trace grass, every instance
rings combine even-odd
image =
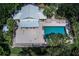
[[[20,48],[11,48],[11,56],[17,56],[22,49]]]

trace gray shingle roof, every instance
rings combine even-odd
[[[29,4],[24,6],[20,9],[22,10],[18,12],[20,13],[18,13],[15,15],[14,15],[13,19],[20,19],[20,20],[30,17],[36,19],[46,19],[46,16],[42,15],[44,14],[38,9],[40,8],[36,6],[31,4]]]

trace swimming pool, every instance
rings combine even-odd
[[[65,33],[66,35],[65,27],[63,26],[45,26],[44,29],[44,34],[47,35],[53,33],[58,34],[59,33],[64,35]]]

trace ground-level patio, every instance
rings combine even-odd
[[[16,47],[32,47],[33,45],[38,46],[43,46],[41,45],[46,44],[45,40],[43,38],[43,34],[42,27],[40,25],[39,28],[21,28],[23,29],[19,28],[16,30],[16,35],[13,40],[15,40],[13,42],[13,46]]]

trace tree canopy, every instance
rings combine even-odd
[[[79,46],[78,48],[79,44],[79,23],[78,25],[79,21],[78,23],[79,15],[79,4],[46,4],[46,6],[43,13],[45,14],[43,15],[47,15],[46,16],[51,18],[54,14],[54,12],[56,12],[56,14],[62,16],[60,17],[65,17],[72,22],[69,23],[71,23],[72,29],[73,30],[75,34],[74,36],[75,40],[74,39],[74,44],[71,45],[67,44],[63,45],[65,44],[59,44],[55,46],[40,47],[21,48],[22,50],[21,49],[18,53],[18,55],[53,55],[57,56],[55,55],[59,56],[66,55],[66,56],[73,55],[79,55]],[[10,44],[12,39],[14,27],[15,26],[15,22],[16,21],[12,20],[12,17],[16,11],[17,14],[17,10],[20,9],[23,4],[18,4],[18,3],[16,4],[0,4],[0,55],[11,55],[12,52],[11,51],[12,47],[11,49],[11,44]],[[61,37],[61,41],[63,39],[67,39],[69,38],[65,38],[60,35],[52,35],[47,38],[51,39],[49,38],[54,38],[55,40],[59,40]],[[4,25],[6,24],[8,25],[9,31],[6,33],[5,34],[2,30],[3,26]],[[58,7],[57,11],[55,11],[57,9],[54,7]],[[16,48],[14,51],[15,51],[18,49]],[[52,40],[53,42],[53,39]]]
[[[14,21],[11,19],[9,19],[13,17],[11,16],[14,15],[15,11],[21,8],[22,4],[0,4],[0,55],[10,55],[11,51],[10,53],[10,47],[11,49],[10,44],[9,42],[13,39],[10,37],[14,36],[12,35],[13,33]],[[4,37],[4,32],[2,31],[3,27],[6,23],[7,24],[9,29],[8,35],[6,34],[5,36],[7,37]],[[6,42],[7,39],[8,42]]]
[[[51,5],[49,6],[47,6],[45,7],[43,12],[45,16],[48,16],[46,17],[51,18],[54,14],[55,10],[55,6]]]
[[[58,7],[57,14],[63,17],[65,17],[69,19],[74,16],[78,18],[79,14],[79,4],[62,4]]]

